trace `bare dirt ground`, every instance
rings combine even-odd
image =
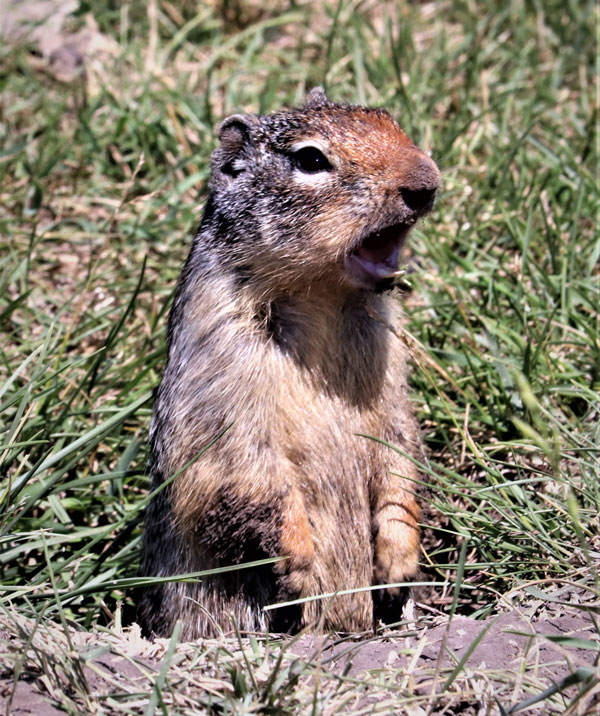
[[[440,713],[435,694],[445,691],[443,712],[450,714],[503,713],[490,705],[489,694],[504,694],[504,709],[553,687],[561,691],[565,704],[584,688],[588,693],[574,713],[598,714],[600,686],[598,655],[600,640],[597,628],[598,600],[592,593],[570,589],[568,606],[561,600],[531,602],[524,608],[512,609],[480,621],[465,616],[420,618],[412,628],[361,641],[312,635],[261,642],[261,654],[253,674],[258,682],[267,681],[278,656],[292,670],[301,670],[299,685],[318,682],[318,695],[349,687],[356,708],[374,707],[373,713],[421,714]],[[31,637],[28,651],[22,647],[24,632],[34,625],[19,623],[18,632],[3,619],[0,648],[5,657],[0,676],[0,710],[16,716],[53,716],[60,713],[96,713],[94,704],[102,704],[102,713],[121,713],[117,700],[126,701],[130,709],[138,702],[141,714],[164,662],[168,640],[143,640],[134,627],[118,635],[102,633],[72,633],[72,652],[58,656],[66,646],[61,628]],[[186,713],[221,713],[210,708],[209,694],[236,691],[230,680],[222,679],[228,668],[215,668],[215,654],[244,670],[240,642],[234,639],[179,645],[165,675],[175,706],[187,706]],[[547,714],[564,712],[544,700],[518,711],[525,714]],[[429,697],[431,710],[423,710],[423,705],[407,706],[406,695]],[[322,713],[354,713],[348,703],[339,711],[325,709]],[[244,642],[244,651],[251,654],[251,646]],[[454,680],[451,674],[460,666]]]

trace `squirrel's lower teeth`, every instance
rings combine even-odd
[[[384,278],[399,278],[405,275],[406,271],[404,270],[394,270],[396,271],[391,271],[388,273],[380,273],[381,277]]]
[[[396,260],[394,263],[376,262],[368,260],[363,257],[358,253],[354,253],[347,258],[347,267],[352,275],[356,277],[362,284],[373,286],[382,280],[398,278],[404,273],[397,268],[397,252],[394,257]]]

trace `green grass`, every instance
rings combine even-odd
[[[131,616],[134,594],[127,586],[136,575],[141,532],[140,515],[148,489],[146,436],[155,388],[165,360],[164,331],[170,297],[201,210],[218,120],[235,111],[265,112],[301,100],[307,88],[322,83],[332,98],[387,107],[417,144],[431,151],[442,171],[445,186],[432,216],[412,235],[413,267],[407,329],[414,356],[414,400],[428,448],[424,579],[439,583],[426,597],[431,607],[483,617],[537,589],[572,582],[598,592],[600,482],[598,400],[600,385],[598,191],[598,115],[594,34],[599,14],[594,2],[505,2],[359,3],[341,1],[309,4],[281,3],[273,14],[250,2],[179,3],[90,4],[101,31],[114,39],[115,51],[89,65],[87,78],[63,85],[32,60],[29,47],[0,46],[0,548],[2,606],[24,643],[52,630],[116,629]],[[277,713],[333,713],[287,665],[281,665],[282,702],[269,701],[250,676],[263,645],[254,647],[252,669],[243,660],[224,668],[234,686],[220,695],[221,713],[240,713],[245,697]],[[163,673],[151,693],[153,709],[167,699]],[[84,23],[83,11],[71,19],[74,28]]]

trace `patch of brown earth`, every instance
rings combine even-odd
[[[364,642],[305,635],[284,645],[286,661],[299,659],[310,664],[303,674],[310,680],[318,672],[320,681],[359,678],[375,685],[382,678],[390,684],[404,680],[414,694],[438,693],[455,666],[464,658],[461,673],[468,674],[471,684],[478,679],[508,687],[513,704],[532,693],[520,688],[524,682],[535,683],[537,693],[556,684],[580,667],[588,677],[592,711],[580,710],[572,713],[594,713],[593,693],[600,691],[600,673],[598,665],[600,637],[592,619],[598,605],[575,607],[545,604],[538,618],[513,610],[480,621],[458,615],[449,623],[446,617],[430,619],[424,628],[419,621],[413,630],[391,633]],[[78,633],[78,661],[83,664],[84,692],[106,704],[106,696],[117,693],[149,694],[164,657],[167,640],[147,641],[137,635],[98,646],[100,635]],[[4,669],[0,679],[0,712],[17,716],[53,716],[65,712],[61,707],[81,705],[81,695],[61,693],[60,681],[24,668],[15,688],[12,677]],[[217,684],[216,674],[205,673],[194,654],[200,653],[207,644],[180,644],[177,649],[177,672],[192,669],[197,686],[204,679],[207,686],[227,690],[226,680]],[[478,713],[472,695],[453,705],[445,705],[447,714]],[[526,714],[557,713],[540,703]],[[365,697],[365,704],[376,703],[379,698],[376,690]],[[202,687],[199,693],[186,695],[194,701],[206,693]],[[563,689],[565,698],[573,697],[575,690]],[[278,650],[280,642],[271,641],[271,651]]]
[[[385,668],[412,669],[415,674],[421,669],[454,667],[470,651],[464,666],[478,669],[522,671],[535,670],[537,677],[547,680],[549,684],[559,681],[579,667],[592,668],[595,654],[600,647],[600,639],[590,615],[582,611],[536,622],[535,628],[519,613],[512,611],[481,621],[457,615],[450,624],[445,620],[436,626],[398,634],[391,634],[383,639],[358,642],[323,640],[313,636],[302,637],[292,648],[293,652],[302,658],[319,662],[335,673],[359,674],[364,671]],[[586,642],[590,648],[582,648],[578,644]],[[480,635],[480,641],[473,647]]]
[[[85,74],[86,64],[95,59],[104,60],[117,54],[118,48],[116,42],[110,38],[99,33],[97,24],[90,12],[86,17],[86,26],[73,34],[63,28],[79,6],[79,0],[0,0],[0,39],[13,45],[30,44],[38,49],[43,59],[38,67],[49,72],[57,79],[63,82],[70,82]]]

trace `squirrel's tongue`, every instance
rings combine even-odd
[[[397,247],[398,241],[398,237],[383,236],[378,232],[368,237],[358,249],[355,253],[365,260],[374,263],[384,263],[388,264]]]
[[[392,278],[397,275],[400,250],[409,229],[408,224],[395,224],[384,228],[366,237],[362,242],[346,259],[346,265],[352,276],[356,278],[361,285],[367,287],[376,287],[381,281]]]

